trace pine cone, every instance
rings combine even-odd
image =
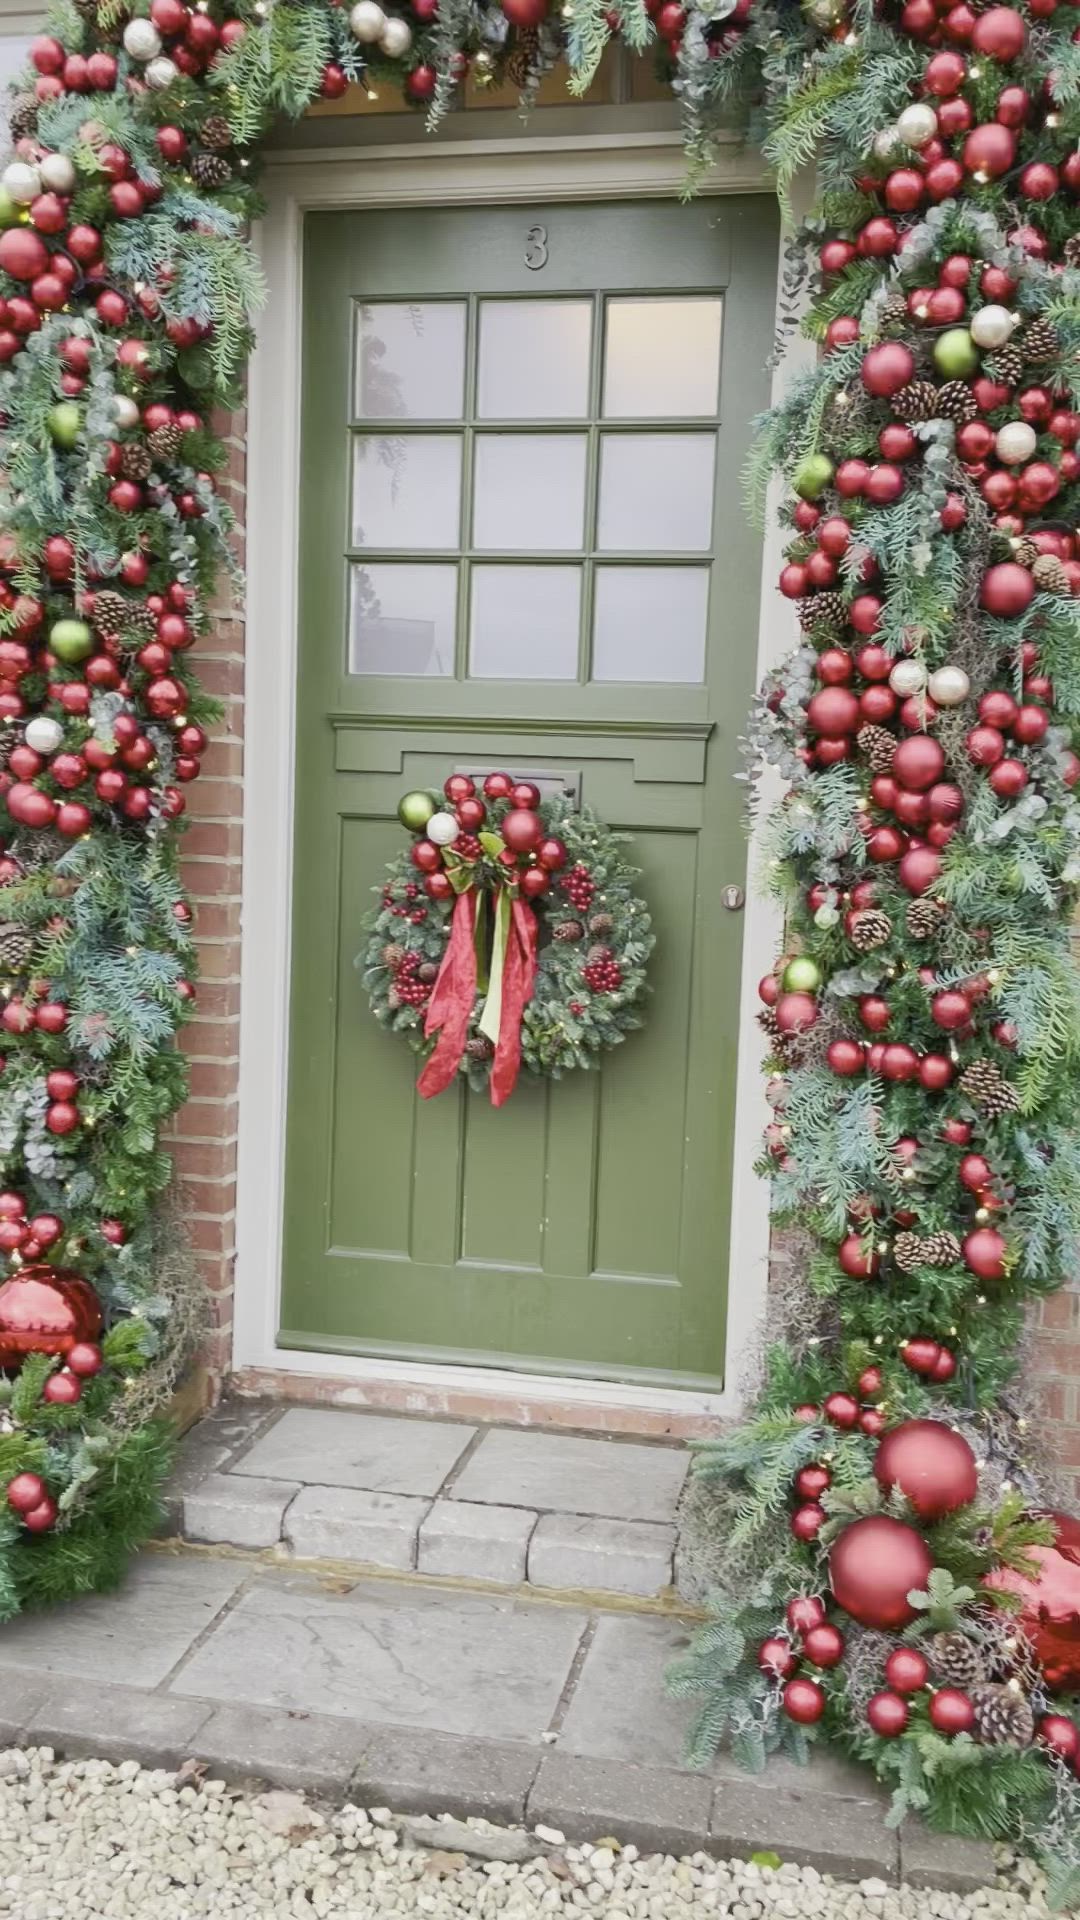
[[[897,739],[888,729],[869,723],[860,728],[856,737],[856,742],[860,752],[869,763],[872,772],[884,774],[890,772]]]
[[[937,412],[939,417],[959,423],[963,423],[975,418],[979,410],[975,397],[970,387],[962,380],[951,380],[944,383],[937,391]]]
[[[890,333],[900,330],[906,331],[909,320],[907,297],[901,292],[897,291],[887,294],[878,311],[878,319],[880,328],[883,333]]]
[[[1039,558],[1043,557],[1040,550],[1034,541],[1023,535],[1017,542],[1015,547],[1012,551],[1012,556],[1017,563],[1031,570]]]
[[[949,1267],[961,1259],[961,1244],[957,1235],[948,1230],[938,1230],[923,1239],[922,1259],[924,1264],[935,1267]]]
[[[398,943],[390,942],[382,950],[380,956],[381,964],[391,970],[397,969],[405,957],[405,948]]]
[[[1037,588],[1041,591],[1067,596],[1072,594],[1068,575],[1059,557],[1052,554],[1040,554],[1031,567],[1032,576]]]
[[[37,131],[39,103],[33,94],[22,94],[14,98],[9,106],[8,119],[10,137],[14,140],[33,137]]]
[[[929,938],[937,931],[945,916],[945,909],[936,901],[924,896],[912,901],[908,904],[905,915],[907,931],[911,937],[918,940]]]
[[[18,742],[20,736],[13,723],[0,724],[0,772],[7,769],[11,750]]]
[[[592,967],[602,965],[609,961],[612,957],[610,948],[601,944],[592,945],[587,951],[585,965]]]
[[[985,1682],[987,1676],[985,1663],[979,1647],[961,1631],[941,1631],[932,1636],[927,1649],[935,1678],[942,1683],[967,1692]]]
[[[212,151],[227,151],[234,145],[233,134],[227,118],[223,114],[212,113],[207,116],[200,130],[199,137],[203,147]]]
[[[156,460],[174,461],[179,454],[183,437],[180,429],[172,422],[152,430],[148,437],[148,445],[151,453]]]
[[[1074,267],[1080,266],[1080,235],[1073,235],[1066,240],[1064,248],[1064,261],[1067,266]]]
[[[1007,1746],[1022,1749],[1030,1745],[1034,1735],[1035,1719],[1030,1703],[1022,1692],[1011,1683],[997,1684],[986,1683],[974,1688],[970,1695],[975,1714],[975,1739],[982,1744]]]
[[[558,923],[553,930],[553,938],[557,941],[566,943],[579,941],[584,937],[585,929],[582,923],[576,919]]]
[[[756,1016],[759,1026],[768,1039],[772,1041],[780,1039],[779,1028],[774,1007],[761,1007]]]
[[[910,425],[938,417],[938,389],[932,382],[914,381],[900,389],[893,397],[892,408],[899,418]]]
[[[157,633],[157,617],[145,603],[128,602],[123,630],[128,634],[140,640],[154,638]]]
[[[960,1090],[989,1117],[997,1117],[1018,1108],[1020,1102],[1016,1091],[993,1060],[976,1060],[963,1070],[958,1083]]]
[[[832,589],[827,589],[799,602],[798,612],[800,623],[804,631],[810,632],[823,624],[833,630],[844,628],[847,617],[847,604],[842,593]]]
[[[507,60],[506,69],[507,76],[511,83],[521,91],[529,85],[539,57],[539,32],[533,27],[518,27],[515,37],[515,43]]]
[[[1024,364],[1024,357],[1019,347],[1014,344],[1008,343],[995,351],[988,365],[988,369],[992,370],[993,377],[1009,387],[1016,385],[1023,378]]]
[[[465,1050],[467,1055],[474,1060],[483,1061],[489,1060],[494,1055],[494,1048],[490,1040],[485,1035],[477,1034],[470,1038],[466,1043]]]
[[[909,1230],[897,1234],[893,1242],[893,1251],[895,1262],[902,1272],[911,1272],[923,1263],[923,1237]]]
[[[119,636],[127,624],[129,602],[124,595],[108,588],[95,592],[92,622],[100,634],[107,636]]]
[[[124,444],[121,449],[120,464],[123,477],[139,483],[144,482],[150,475],[153,465],[153,456],[148,445],[140,441],[132,441]]]
[[[201,190],[210,191],[222,188],[229,183],[232,177],[232,169],[227,159],[217,153],[200,151],[193,154],[188,161],[188,169],[193,182]]]
[[[1041,316],[1024,329],[1019,345],[1025,363],[1036,363],[1050,360],[1056,357],[1059,349],[1058,336],[1052,324]]]
[[[15,922],[0,923],[0,968],[9,973],[19,972],[28,965],[34,942],[25,927]]]
[[[864,908],[851,915],[847,928],[849,940],[859,953],[867,953],[884,945],[892,934],[892,922],[884,911],[874,908]]]
[[[588,929],[594,936],[603,936],[611,933],[614,926],[614,921],[611,914],[603,912],[592,915],[588,923]]]

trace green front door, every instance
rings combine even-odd
[[[723,1374],[742,922],[721,892],[745,881],[737,738],[753,683],[760,551],[741,520],[739,479],[752,415],[765,403],[777,244],[770,202],[747,200],[311,215],[305,225],[300,633],[287,1197],[280,1345],[328,1352],[415,1357],[618,1379],[717,1384]],[[629,831],[658,936],[647,1025],[593,1071],[550,1084],[523,1080],[501,1111],[459,1086],[426,1104],[414,1092],[417,1063],[405,1043],[375,1026],[353,961],[383,864],[405,844],[394,811],[404,790],[440,785],[452,769],[558,775],[611,825]]]

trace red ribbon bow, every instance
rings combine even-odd
[[[483,895],[472,885],[458,895],[453,911],[450,940],[435,982],[425,1019],[425,1036],[438,1033],[438,1041],[418,1080],[420,1096],[429,1099],[445,1089],[456,1075],[464,1051],[477,991],[476,926]],[[536,917],[529,905],[512,894],[502,974],[501,1014],[490,1077],[491,1104],[501,1106],[514,1090],[520,1066],[522,1015],[534,991],[538,929]]]

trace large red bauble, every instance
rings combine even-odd
[[[968,1696],[958,1688],[943,1688],[933,1694],[929,1703],[929,1716],[931,1723],[937,1731],[952,1735],[970,1732],[975,1724],[974,1708]]]
[[[892,756],[892,771],[903,787],[911,791],[920,792],[930,788],[939,780],[945,765],[945,755],[938,742],[926,733],[917,733],[899,743]]]
[[[95,1340],[102,1327],[102,1315],[97,1296],[87,1281],[75,1271],[41,1266],[26,1266],[0,1286],[0,1368],[16,1368],[28,1353],[65,1355],[75,1343]]]
[[[899,341],[887,341],[871,348],[864,357],[861,370],[861,381],[869,394],[880,398],[889,398],[912,381],[915,371],[915,359],[909,348]],[[916,175],[917,186],[921,192],[921,179]]]
[[[983,1585],[1019,1595],[1021,1610],[1010,1619],[1033,1643],[1048,1686],[1054,1691],[1070,1692],[1080,1688],[1080,1519],[1055,1511],[1039,1516],[1052,1522],[1056,1536],[1054,1546],[1036,1545],[1025,1548],[1025,1556],[1038,1565],[1039,1573],[1033,1580],[1001,1566],[985,1577]]]
[[[933,1566],[932,1557],[924,1538],[912,1527],[885,1515],[872,1515],[856,1521],[843,1530],[831,1548],[829,1558],[831,1587],[838,1604],[862,1625],[884,1630],[904,1628],[916,1615],[907,1597],[911,1590],[924,1588]]]
[[[788,1682],[783,1691],[783,1705],[788,1717],[800,1724],[812,1724],[820,1720],[825,1710],[826,1698],[823,1689],[816,1681],[803,1677],[796,1677]]]
[[[872,1729],[882,1737],[897,1738],[907,1727],[909,1716],[909,1707],[901,1695],[885,1690],[874,1695],[867,1704],[867,1719]]]
[[[35,279],[47,269],[50,259],[48,248],[38,234],[27,227],[10,227],[0,235],[0,267],[14,279],[27,282]]]
[[[924,1520],[937,1519],[974,1499],[978,1483],[975,1456],[965,1438],[950,1427],[934,1420],[914,1419],[900,1424],[883,1437],[874,1459],[874,1474],[882,1488],[899,1487]]]
[[[1011,61],[1022,52],[1027,40],[1027,29],[1021,16],[1011,8],[997,5],[978,17],[972,33],[972,44],[980,53],[1002,62]]]
[[[829,686],[822,689],[811,698],[807,710],[807,721],[812,731],[828,738],[836,738],[855,733],[861,719],[858,698],[845,687]]]
[[[539,815],[530,808],[516,808],[506,814],[501,824],[500,831],[508,847],[515,853],[524,853],[536,849],[543,836],[543,826]]]
[[[924,1655],[915,1648],[898,1646],[888,1657],[885,1668],[885,1675],[889,1685],[895,1692],[903,1694],[918,1692],[926,1685],[929,1673],[929,1664]]]
[[[980,590],[980,603],[985,610],[1000,617],[1014,617],[1024,612],[1034,596],[1035,584],[1030,571],[1014,562],[1003,562],[988,569],[983,578]]]
[[[1005,1277],[1005,1259],[1007,1244],[1001,1234],[994,1228],[977,1228],[965,1238],[962,1244],[963,1257],[966,1265],[977,1277],[986,1280],[999,1280]]]
[[[818,1016],[817,1003],[812,995],[804,992],[789,992],[782,995],[776,1003],[775,1012],[778,1030],[786,1035],[805,1032],[814,1025]]]
[[[983,179],[997,178],[1010,170],[1014,163],[1016,152],[1016,138],[1012,130],[996,122],[991,122],[974,128],[964,141],[963,162],[968,172]]]

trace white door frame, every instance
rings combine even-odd
[[[725,1387],[720,1394],[541,1376],[503,1370],[288,1351],[275,1346],[280,1292],[287,1078],[296,667],[302,220],[309,210],[674,197],[683,183],[684,159],[678,133],[623,132],[436,142],[421,135],[416,144],[269,154],[264,185],[268,209],[256,235],[270,295],[250,368],[248,441],[244,816],[236,1284],[233,1366],[249,1378],[263,1372],[339,1381],[353,1403],[398,1383],[404,1393],[506,1397],[539,1410],[544,1403],[607,1409],[689,1419],[735,1416],[764,1308],[768,1259],[768,1197],[752,1171],[766,1111],[761,1082],[754,984],[778,950],[775,911],[751,885],[745,910]],[[779,529],[771,526],[765,544],[758,654],[760,672],[791,644],[790,609],[770,590],[779,559]],[[702,191],[723,194],[772,190],[759,155],[731,141]]]

